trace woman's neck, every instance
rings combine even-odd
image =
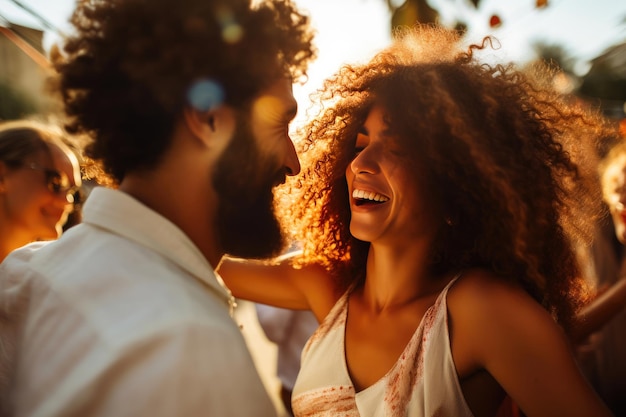
[[[398,248],[377,247],[376,245],[371,245],[367,259],[366,276],[363,292],[364,299],[375,308],[382,308],[386,306],[401,305],[440,290],[442,280],[430,274],[428,266],[427,252],[418,246]]]

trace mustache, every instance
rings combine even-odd
[[[275,175],[274,178],[273,184],[273,188],[282,185],[286,182],[289,171],[286,167],[282,167],[284,168],[278,170]]]

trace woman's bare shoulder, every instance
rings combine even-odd
[[[575,363],[567,337],[550,313],[514,280],[482,270],[473,270],[463,274],[450,290],[448,298],[449,325],[452,353],[460,380],[474,374],[479,370],[486,370],[529,415],[608,415],[606,409],[590,389]]]
[[[561,338],[562,331],[547,310],[527,293],[517,281],[498,276],[490,271],[477,269],[465,272],[450,290],[448,297],[448,311],[450,323],[452,343],[457,346],[457,354],[461,362],[466,364],[468,370],[485,366],[489,359],[498,355],[498,349],[513,344],[525,344],[525,341],[532,340],[542,334],[546,339]]]
[[[523,308],[527,305],[541,307],[523,288],[516,280],[510,277],[503,277],[485,269],[472,269],[463,272],[450,290],[448,297],[449,306],[460,309],[469,314],[490,314],[499,309],[505,310]]]

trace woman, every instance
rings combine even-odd
[[[81,184],[80,170],[76,155],[64,142],[61,130],[51,125],[29,120],[8,121],[0,124],[0,231],[0,261],[12,250],[34,241],[57,239],[62,232],[62,228],[73,209],[74,196]]]
[[[405,33],[366,65],[345,67],[327,83],[321,97],[329,103],[321,117],[309,125],[302,145],[302,173],[294,190],[286,194],[294,237],[303,244],[302,254],[271,263],[224,261],[219,271],[236,297],[286,308],[312,310],[321,324],[303,351],[302,366],[292,397],[295,416],[435,416],[492,416],[505,409],[507,394],[527,416],[602,416],[611,415],[589,386],[575,364],[567,336],[555,321],[567,328],[585,294],[571,242],[585,231],[594,209],[593,180],[576,161],[585,155],[580,138],[592,138],[604,129],[600,119],[562,101],[546,87],[511,67],[483,65],[476,57],[484,45],[461,51],[456,33],[421,26]]]

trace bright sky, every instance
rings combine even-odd
[[[500,40],[504,59],[510,61],[526,61],[535,57],[529,46],[536,41],[563,46],[568,54],[573,58],[580,61],[579,69],[582,75],[588,70],[587,61],[596,57],[610,46],[626,41],[626,0],[548,0],[548,7],[537,9],[534,0],[481,0],[480,12],[468,5],[468,0],[429,0],[439,10],[443,24],[449,24],[459,17],[469,22],[471,39],[482,37],[487,34],[492,34]],[[493,29],[489,28],[489,20],[492,15],[498,15],[502,22],[500,27]]]
[[[535,9],[535,0],[482,0],[480,11],[476,11],[467,0],[427,0],[440,11],[443,23],[453,22],[459,17],[468,22],[470,26],[469,39],[479,39],[488,34],[493,34],[500,40],[502,47],[498,53],[504,60],[523,61],[533,58],[529,44],[540,39],[545,43],[562,45],[572,57],[581,60],[580,68],[585,69],[585,62],[597,56],[609,46],[626,41],[626,0],[548,0],[548,8]],[[309,70],[309,82],[303,87],[296,86],[294,92],[300,104],[299,119],[303,117],[308,101],[308,94],[321,85],[323,79],[332,74],[341,64],[365,61],[376,51],[387,45],[390,39],[390,17],[385,0],[295,0],[301,9],[308,12],[317,31],[316,43],[319,49],[319,58]],[[67,20],[74,6],[74,0],[16,0],[38,13],[60,29],[67,29]],[[38,21],[19,8],[12,0],[0,0],[0,25],[5,17],[17,23],[35,27],[42,27]],[[502,21],[502,25],[494,30],[489,27],[489,17],[496,13]],[[47,45],[55,40],[49,33],[44,41]],[[400,4],[404,0],[393,0]]]

